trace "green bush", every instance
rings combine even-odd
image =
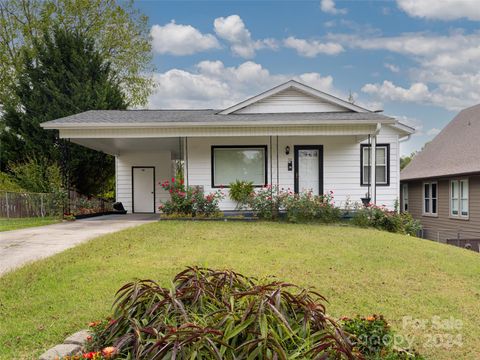
[[[373,316],[363,317],[358,316],[352,319],[345,317],[341,319],[341,325],[346,334],[348,335],[353,348],[363,355],[366,360],[402,360],[404,359],[419,360],[425,359],[413,350],[400,348],[399,344],[395,344],[395,335],[390,326],[382,315],[371,315]]]
[[[124,359],[312,359],[360,359],[353,352],[346,336],[336,321],[326,314],[325,298],[313,291],[280,281],[264,282],[249,278],[230,270],[218,270],[190,267],[175,276],[172,287],[165,289],[152,280],[140,280],[125,285],[117,292],[112,319],[99,330],[96,322],[91,350],[99,350],[107,346],[113,346],[118,357]]]
[[[9,164],[9,168],[15,183],[23,189],[29,192],[42,193],[53,193],[61,191],[62,187],[62,175],[60,167],[56,163],[51,163],[46,160],[33,158],[24,163]]]
[[[9,174],[4,172],[0,172],[0,190],[14,192],[24,192],[25,190],[19,185],[17,183],[13,177]]]
[[[415,237],[422,228],[420,222],[416,220],[408,213],[399,213],[395,211],[389,211],[384,206],[380,207],[373,205],[369,205],[368,207],[357,209],[352,219],[352,224],[362,227],[373,227],[380,230],[384,230],[395,233],[407,234]]]
[[[230,199],[231,199],[237,203],[236,208],[239,210],[245,207],[248,203],[249,198],[254,190],[253,182],[251,182],[236,180],[238,181],[233,182],[229,184],[229,195]]]

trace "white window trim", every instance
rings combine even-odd
[[[409,183],[406,183],[402,184],[402,190],[401,188],[402,194],[402,212],[408,212],[409,203],[408,184]]]
[[[389,158],[389,146],[384,144],[376,144],[376,150],[383,148],[385,152],[385,164],[376,164],[377,167],[384,167],[385,175],[385,181],[379,182],[381,181],[376,181],[376,185],[385,186],[389,186],[389,171],[388,167],[389,161],[388,156]],[[371,159],[370,158],[371,164],[368,164],[368,160],[366,163],[366,158],[365,153],[371,151],[371,145],[366,145],[361,147],[362,151],[362,173],[361,186],[370,186],[371,179],[369,174],[369,178],[367,182],[365,182],[365,167],[373,166],[373,159]],[[368,155],[371,158],[371,154]],[[377,171],[374,172],[377,174]]]
[[[449,181],[449,217],[453,219],[468,220],[470,212],[470,201],[469,203],[470,195],[470,188],[468,178],[461,178],[457,179],[453,179]],[[467,198],[467,215],[462,215],[462,209],[461,205],[462,201],[460,185],[462,181],[466,182],[468,187]],[[457,206],[458,210],[458,214],[456,215],[452,213],[453,209],[452,208],[452,185],[453,181],[457,183],[458,191]]]
[[[425,216],[434,217],[438,217],[438,197],[439,193],[438,182],[434,181],[430,181],[432,182],[423,182],[422,187],[422,215]],[[429,198],[428,196],[430,207],[430,211],[428,212],[425,211],[425,185],[429,185]],[[436,197],[432,198],[431,194],[432,192],[432,184],[436,184]],[[435,199],[436,201],[436,212],[434,213],[431,211],[432,207],[433,199]]]

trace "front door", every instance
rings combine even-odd
[[[154,167],[132,167],[132,198],[133,202],[132,207],[132,212],[137,213],[155,213],[155,190],[154,186],[155,182],[155,171]]]
[[[296,193],[311,191],[315,195],[319,195],[323,193],[323,145],[296,145],[294,148],[294,177],[295,175],[294,189]]]

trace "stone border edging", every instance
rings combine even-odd
[[[82,346],[86,343],[87,339],[91,334],[88,330],[82,330],[73,334],[66,338],[62,344],[59,344],[51,348],[42,354],[39,358],[39,360],[56,360],[61,359],[66,356],[75,355],[79,353],[82,349]]]

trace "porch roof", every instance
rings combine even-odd
[[[226,127],[243,126],[286,125],[326,125],[355,124],[393,124],[397,122],[394,118],[372,112],[322,112],[288,113],[219,114],[220,110],[206,109],[202,110],[93,110],[42,123],[41,126],[46,129],[91,128],[102,128],[123,127],[127,128],[138,127],[169,127],[216,126]]]

